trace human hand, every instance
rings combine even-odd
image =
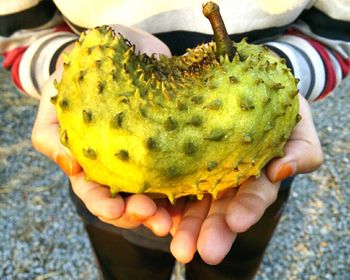
[[[164,207],[164,200],[155,201],[143,194],[137,194],[124,198],[119,195],[112,197],[108,188],[94,182],[88,182],[84,179],[85,173],[67,148],[64,147],[60,142],[58,130],[59,126],[56,111],[49,99],[57,93],[53,83],[54,80],[60,81],[62,73],[62,59],[59,58],[56,72],[52,76],[42,90],[39,109],[32,133],[32,141],[35,148],[58,164],[61,168],[68,176],[71,182],[73,190],[78,197],[82,200],[91,213],[98,217],[101,221],[123,228],[134,228],[142,224],[148,227],[157,235],[162,236],[167,234],[171,225],[171,219]],[[145,32],[119,25],[112,26],[116,32],[120,33],[131,42],[136,45],[136,50],[146,54],[159,53],[170,55],[169,49],[159,40],[153,36]]]
[[[229,252],[237,234],[246,231],[260,219],[265,211],[276,199],[278,193],[280,181],[298,173],[310,172],[316,169],[322,164],[323,158],[320,143],[313,123],[309,105],[304,98],[300,96],[300,114],[302,118],[294,130],[285,148],[286,153],[284,157],[272,160],[267,166],[265,171],[260,178],[248,180],[238,188],[228,190],[216,200],[206,195],[202,201],[181,201],[177,207],[183,210],[174,223],[172,229],[173,239],[171,243],[171,252],[179,262],[187,263],[191,261],[196,251],[198,251],[203,261],[209,264],[219,264]]]

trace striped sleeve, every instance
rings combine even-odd
[[[21,6],[24,1],[12,1],[17,4],[8,7],[2,6],[0,10],[0,22],[2,23],[0,29],[0,53],[3,57],[3,67],[11,71],[13,82],[19,91],[35,98],[39,98],[42,87],[55,69],[55,65],[59,55],[66,46],[76,39],[77,36],[71,30],[64,22],[62,17],[53,4],[49,1],[28,0],[25,6]]]
[[[299,20],[285,35],[263,42],[275,52],[286,59],[288,65],[293,71],[295,76],[300,79],[299,90],[302,95],[311,102],[322,99],[331,94],[336,87],[340,84],[343,79],[349,75],[350,69],[350,22],[342,20],[338,20],[328,17],[326,14],[314,8],[303,13]]]
[[[30,45],[23,54],[19,65],[15,72],[18,76],[18,86],[26,93],[34,97],[39,98],[42,87],[49,78],[49,77],[54,71],[59,54],[63,51],[65,47],[73,42],[76,38],[76,36],[70,32],[53,30],[53,32],[40,38]]]

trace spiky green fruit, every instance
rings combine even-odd
[[[158,59],[135,53],[134,47],[123,38],[116,36],[109,27],[100,27],[83,33],[70,54],[66,57],[62,80],[57,86],[58,94],[54,99],[60,124],[61,140],[71,151],[83,168],[88,178],[110,187],[112,192],[147,193],[165,194],[172,201],[180,196],[195,195],[200,198],[207,192],[215,196],[226,188],[238,186],[251,176],[259,176],[262,169],[272,158],[282,156],[284,146],[298,120],[297,81],[283,61],[262,46],[251,45],[244,41],[233,43],[237,51],[231,62],[227,57],[215,58],[215,42],[191,49],[183,56],[170,58],[162,56]]]

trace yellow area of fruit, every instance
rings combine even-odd
[[[243,41],[235,45],[237,53],[232,62],[226,57],[208,64],[208,59],[214,57],[215,45],[200,46],[180,58],[164,58],[159,62],[142,60],[124,40],[116,37],[108,28],[92,30],[82,36],[72,52],[65,60],[66,64],[62,80],[58,85],[58,95],[55,102],[61,129],[62,140],[85,170],[87,178],[110,187],[113,193],[122,192],[137,193],[142,192],[166,195],[172,201],[180,196],[194,195],[200,198],[207,192],[216,197],[225,188],[238,186],[250,176],[258,176],[268,160],[283,154],[283,147],[297,121],[298,106],[297,83],[284,62],[263,47],[250,45]]]

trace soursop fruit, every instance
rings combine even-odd
[[[136,53],[134,46],[121,36],[116,34],[109,28],[105,26],[83,32],[74,49],[65,59],[62,79],[56,86],[59,93],[52,100],[57,110],[60,127],[61,142],[71,151],[83,168],[89,179],[110,187],[112,193],[124,192],[133,193],[152,193],[166,195],[172,201],[180,196],[194,195],[200,198],[208,192],[215,197],[225,188],[238,186],[251,176],[258,176],[265,164],[273,158],[282,156],[284,146],[299,118],[297,82],[283,60],[270,52],[266,47],[248,44],[245,40],[233,44],[236,52],[232,60],[226,55],[217,59],[215,53],[216,43],[204,44],[189,50],[185,55],[171,58],[163,56],[158,58]]]

